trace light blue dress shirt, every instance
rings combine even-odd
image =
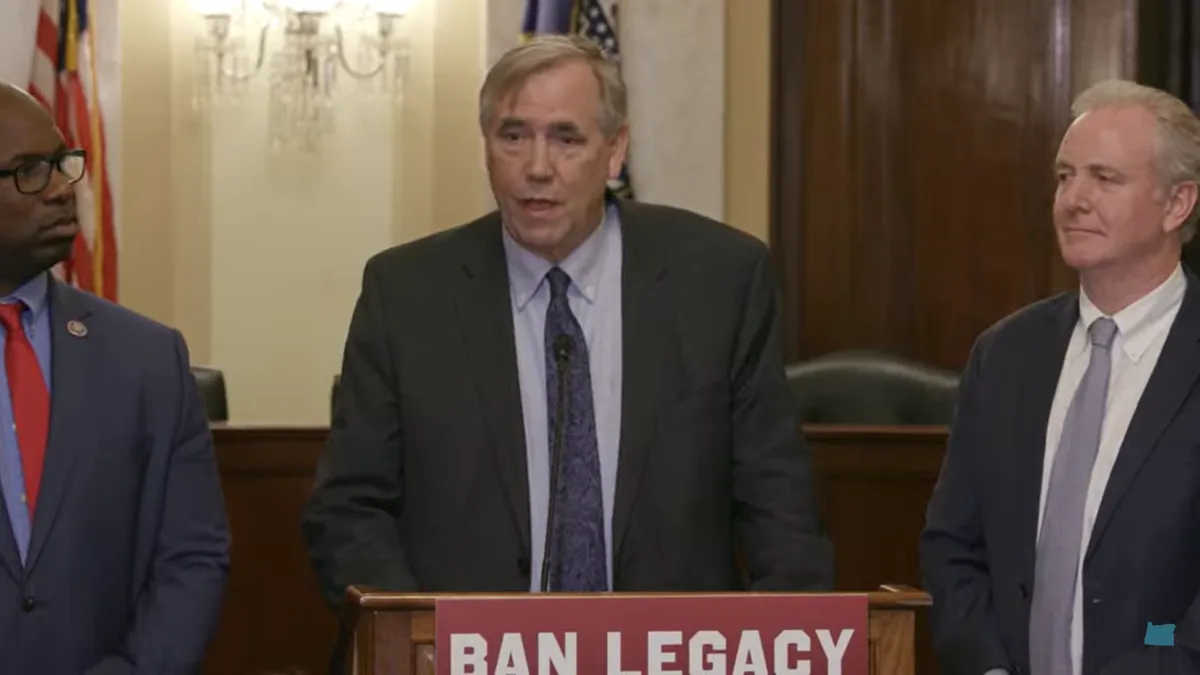
[[[622,348],[622,239],[617,207],[609,205],[603,224],[579,247],[558,265],[573,279],[567,295],[570,307],[582,330],[588,349],[604,503],[608,588],[612,588],[613,565],[612,518],[621,425]],[[505,231],[503,236],[509,278],[518,370],[526,443],[530,508],[531,566],[531,591],[540,590],[549,497],[550,452],[545,373],[544,328],[551,292],[544,276],[554,265],[520,246]]]
[[[7,347],[7,332],[0,326],[0,483],[13,534],[16,540],[21,560],[25,562],[31,531],[31,523],[25,501],[24,476],[16,432],[12,402],[3,356]],[[13,294],[0,299],[0,304],[19,301],[27,305],[22,317],[25,333],[35,350],[48,391],[50,387],[51,345],[51,330],[49,300],[49,276],[44,273],[17,289]]]

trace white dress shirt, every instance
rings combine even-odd
[[[1188,283],[1181,267],[1177,267],[1173,274],[1156,289],[1111,317],[1119,328],[1112,349],[1112,361],[1105,413],[1098,450],[1092,472],[1085,503],[1079,566],[1075,588],[1075,602],[1071,622],[1071,650],[1074,675],[1080,675],[1083,640],[1083,622],[1082,561],[1088,547],[1092,528],[1108,481],[1127,430],[1147,383],[1150,378],[1182,301]],[[1069,342],[1048,421],[1037,529],[1040,533],[1052,468],[1069,406],[1089,364],[1091,348],[1087,327],[1104,315],[1081,290],[1079,302],[1080,316]]]

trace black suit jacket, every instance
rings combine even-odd
[[[302,525],[326,599],[339,604],[348,585],[359,584],[400,591],[521,591],[530,588],[530,520],[524,435],[508,281],[499,216],[495,212],[470,224],[380,253],[366,264],[362,292],[352,316],[331,436]],[[620,201],[623,242],[623,401],[613,528],[614,590],[719,591],[741,586],[734,562],[734,538],[743,544],[754,589],[829,589],[832,584],[831,553],[815,522],[808,451],[800,436],[781,360],[777,299],[762,243],[701,216],[670,208]]]
[[[960,399],[942,472],[928,507],[927,523],[919,544],[924,581],[934,600],[932,622],[942,675],[983,675],[989,668],[1002,667],[1017,675],[1029,672],[1028,636],[1046,427],[1065,352],[1078,315],[1078,293],[1069,293],[1032,305],[998,323],[978,338],[961,383]],[[1082,587],[1084,636],[1082,674],[1200,673],[1200,395],[1195,388],[1200,370],[1200,285],[1189,272],[1185,298],[1128,429],[1103,496],[1084,559]],[[1176,624],[1175,648],[1143,646],[1147,622]]]

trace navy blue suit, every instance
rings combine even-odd
[[[1069,338],[1079,316],[1078,293],[1066,293],[1026,308],[993,326],[978,339],[965,372],[944,466],[929,506],[920,548],[924,583],[934,600],[931,622],[942,675],[982,675],[991,668],[1004,668],[1014,675],[1030,672],[1028,637],[1040,492],[1048,417]],[[1083,563],[1083,675],[1200,674],[1200,389],[1200,283],[1190,272],[1184,299],[1126,433],[1100,505]],[[1175,647],[1148,647],[1143,644],[1148,623],[1176,623]]]
[[[228,562],[229,535],[211,437],[190,371],[185,343],[179,333],[105,301],[54,281],[49,290],[51,341],[51,425],[40,492],[24,565],[2,500],[0,510],[0,670],[15,675],[120,675],[136,673],[167,675],[197,672],[218,617]]]

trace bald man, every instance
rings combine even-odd
[[[218,616],[228,562],[229,535],[210,434],[189,368],[188,351],[180,333],[58,281],[49,270],[67,258],[78,233],[74,186],[84,175],[87,159],[83,151],[67,146],[48,113],[24,92],[0,82],[0,353],[0,556],[0,670],[17,675],[60,675],[189,674],[197,672]]]

